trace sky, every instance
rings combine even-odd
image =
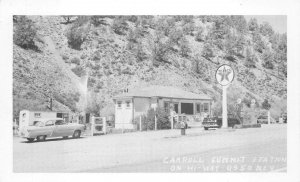
[[[283,15],[245,15],[246,20],[248,21],[252,18],[256,18],[259,24],[260,24],[266,21],[267,22],[272,26],[274,31],[280,33],[286,33],[287,31],[287,16]]]

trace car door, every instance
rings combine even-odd
[[[69,136],[73,134],[73,128],[71,127],[66,123],[62,120],[56,120],[55,122],[54,135],[55,137],[64,136]]]
[[[46,120],[44,127],[43,126],[44,130],[43,128],[44,131],[43,131],[47,137],[53,137],[54,128],[55,128],[54,124],[54,120],[48,120],[47,122]]]

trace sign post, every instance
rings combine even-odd
[[[227,114],[227,86],[223,86],[222,89],[222,128],[226,128],[228,127]]]
[[[222,128],[226,128],[228,127],[227,114],[227,89],[229,84],[233,81],[234,77],[234,72],[232,68],[228,65],[224,64],[225,65],[221,65],[217,70],[215,74],[216,78],[216,79],[218,82],[222,87]]]

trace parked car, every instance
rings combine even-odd
[[[19,129],[19,136],[25,138],[30,142],[32,142],[36,139],[38,141],[43,141],[47,138],[58,137],[68,138],[68,136],[72,136],[74,138],[79,138],[84,129],[84,125],[75,123],[67,123],[61,118],[51,118],[47,119],[43,119],[39,121],[34,122],[34,126],[25,126]]]
[[[257,119],[257,123],[262,124],[268,124],[268,116],[264,115],[260,115]]]
[[[208,130],[210,128],[221,128],[222,126],[222,118],[220,115],[219,117],[205,118],[203,120],[202,124],[205,130]],[[228,122],[228,127],[232,127],[233,128],[236,124],[240,124],[239,120],[236,118],[235,118],[233,114],[228,114],[227,120]]]
[[[287,123],[287,113],[283,113],[282,115],[283,121],[283,123]]]

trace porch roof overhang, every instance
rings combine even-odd
[[[192,100],[205,100],[212,101],[212,98],[211,98],[205,94],[198,94],[191,92],[185,91],[181,89],[173,87],[161,86],[150,86],[152,87],[148,87],[137,89],[131,92],[121,94],[114,97],[113,96],[113,100],[122,99],[142,98],[166,98],[173,99]]]

